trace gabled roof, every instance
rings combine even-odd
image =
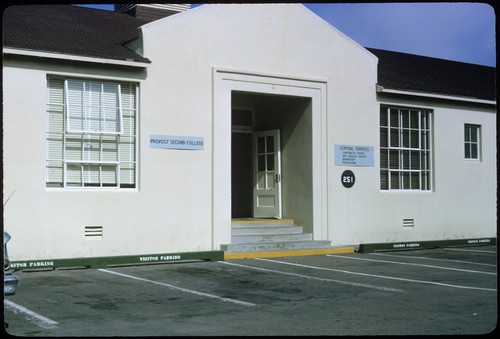
[[[5,10],[3,20],[3,47],[52,53],[146,63],[151,63],[148,59],[134,52],[125,46],[126,43],[138,38],[138,28],[148,22],[133,17],[128,14],[67,5],[21,5],[9,7]],[[469,98],[492,101],[496,100],[496,68],[421,56],[397,52],[368,48],[369,51],[378,57],[378,85],[386,89],[408,92],[422,93]]]
[[[378,67],[378,85],[388,89],[412,92],[461,97],[492,101],[496,100],[496,68],[485,66],[415,55],[371,48],[366,48],[372,53],[379,58]]]
[[[4,47],[89,57],[150,63],[147,58],[142,57],[125,46],[126,43],[138,37],[138,27],[145,23],[127,14],[68,5],[21,5],[8,7],[3,14],[3,41]]]

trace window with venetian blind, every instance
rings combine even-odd
[[[380,113],[380,190],[406,190],[427,191],[431,190],[431,158],[431,121],[432,111],[423,109],[381,106]]]
[[[83,188],[99,187],[136,188],[136,152],[137,86],[132,83],[79,79],[66,79],[58,77],[48,77],[47,126],[46,187]]]

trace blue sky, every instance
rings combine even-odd
[[[427,3],[402,3],[389,2],[387,3],[306,3],[305,6],[362,46],[389,50],[495,67],[496,63],[495,16],[494,8],[486,3],[459,2]],[[106,9],[112,9],[113,5],[104,5]]]
[[[496,66],[495,15],[494,8],[485,3],[423,3],[414,3],[316,4],[306,4],[307,7],[355,41],[363,46],[466,62],[490,66]]]

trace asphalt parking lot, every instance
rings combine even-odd
[[[325,335],[334,336],[357,335],[470,335],[491,333],[497,327],[497,259],[495,245],[421,250],[264,258],[119,267],[99,269],[61,270],[33,272],[15,272],[20,280],[17,295],[4,297],[4,318],[8,325],[6,333],[16,336],[256,336],[276,335],[287,336]]]

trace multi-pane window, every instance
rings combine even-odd
[[[136,184],[136,147],[137,89],[135,84],[105,81],[74,79],[65,79],[51,76],[48,80],[47,120],[47,130],[46,183],[47,187],[101,187],[134,188]]]
[[[426,191],[431,190],[431,111],[422,109],[381,106],[380,115],[380,186],[382,190],[419,190]]]
[[[122,132],[122,125],[120,87],[120,83],[108,83],[92,81],[74,80],[65,80],[66,117],[67,119],[67,131],[71,133],[85,133],[118,134]]]
[[[478,160],[480,159],[480,125],[465,124],[464,129],[464,149],[465,159]]]

